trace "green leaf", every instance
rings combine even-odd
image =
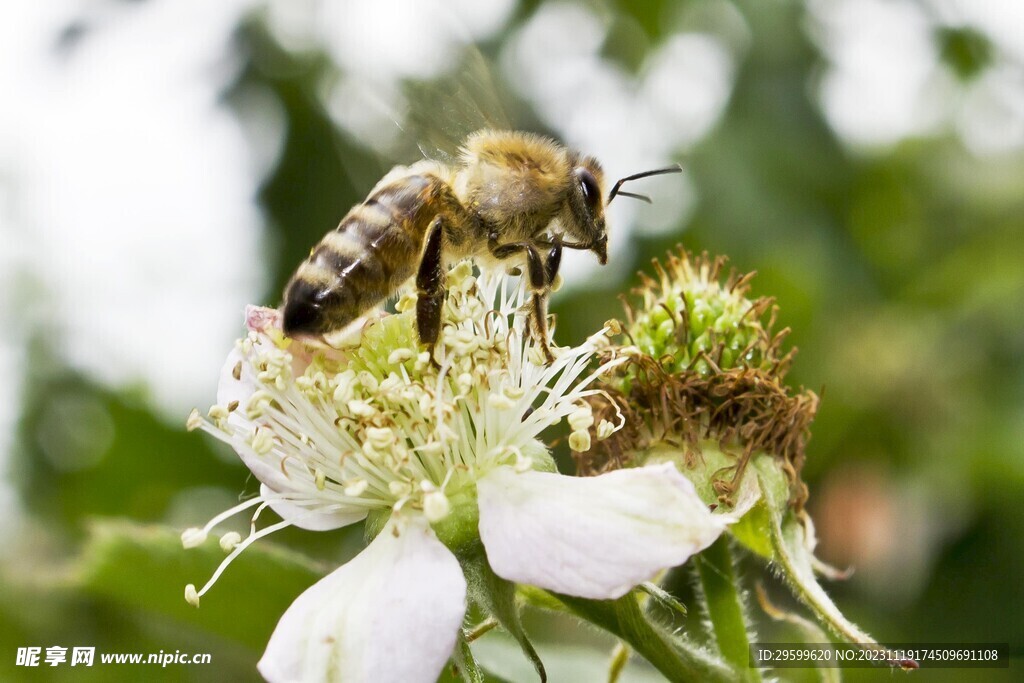
[[[184,602],[184,586],[190,582],[201,586],[226,556],[214,539],[197,548],[187,550],[182,547],[179,532],[165,527],[138,524],[127,521],[95,520],[88,525],[89,539],[70,576],[72,586],[127,608],[180,621],[261,651],[280,617],[295,598],[324,574],[326,570],[303,556],[263,541],[245,550],[231,565],[197,609]]]
[[[935,39],[939,46],[942,60],[962,82],[970,82],[982,74],[995,60],[996,51],[990,39],[981,31],[968,27],[943,27],[935,29]]]

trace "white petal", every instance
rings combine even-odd
[[[324,531],[340,528],[362,520],[366,517],[367,513],[365,509],[353,509],[348,507],[331,511],[312,509],[307,508],[277,497],[274,490],[266,484],[261,484],[261,494],[275,512],[293,525],[300,528],[313,531]]]
[[[232,424],[251,424],[245,417],[245,408],[250,397],[260,388],[249,360],[244,357],[237,344],[229,354],[221,370],[217,392],[217,403],[225,407],[233,401],[238,401],[240,408],[231,414]],[[280,314],[277,310],[250,305],[246,309],[246,327],[251,332],[256,333],[252,343],[256,345],[274,346],[276,342],[268,335],[275,330],[280,334]],[[294,377],[301,375],[310,362],[311,356],[306,347],[298,343],[293,343],[288,350],[292,353],[292,369]],[[234,375],[236,366],[240,371],[238,379]]]
[[[457,560],[435,536],[423,517],[403,518],[397,523],[398,535],[393,534],[396,524],[393,519],[363,552],[300,595],[281,618],[258,665],[259,672],[271,683],[298,681],[309,683],[320,681],[371,682],[384,681],[435,682],[452,652],[466,609],[466,584]]]
[[[259,456],[235,437],[234,446],[242,461],[262,484],[261,494],[282,518],[301,528],[318,531],[336,529],[359,521],[366,516],[365,510],[352,511],[351,507],[333,511],[313,511],[281,498],[285,496],[295,499],[308,499],[315,488],[314,478],[298,458],[285,459],[283,463],[279,457]],[[242,351],[236,346],[229,354],[222,369],[217,389],[217,403],[225,407],[238,400],[238,408],[230,413],[228,420],[232,428],[249,434],[255,424],[245,416],[245,408],[249,399],[259,388],[251,365],[244,361]],[[247,323],[253,331],[261,331],[258,325],[271,323],[276,320],[277,311],[250,306],[247,310]],[[240,367],[239,378],[234,377],[236,367]],[[261,336],[260,343],[273,343]]]
[[[613,599],[623,595],[636,585],[652,578],[659,570],[679,565],[714,541],[726,527],[726,521],[712,515],[698,497],[693,486],[671,463],[609,473],[587,478],[532,471],[517,473],[510,467],[499,467],[478,481],[481,538],[494,572],[506,579],[584,598]]]
[[[217,394],[217,404],[226,407],[234,401],[238,401],[238,409],[232,412],[231,417],[232,421],[240,418],[248,423],[244,416],[245,408],[248,400],[257,390],[255,379],[251,372],[251,368],[244,362],[241,350],[235,346],[231,351],[222,367],[218,383]],[[241,363],[241,371],[239,379],[235,379],[234,372],[239,363]]]
[[[260,485],[260,494],[270,505],[270,509],[279,514],[281,518],[290,521],[295,526],[313,531],[327,531],[349,525],[366,518],[367,512],[365,508],[340,507],[336,510],[324,510],[325,504],[321,503],[312,509],[279,498],[275,496],[272,488],[264,483]]]

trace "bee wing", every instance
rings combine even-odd
[[[425,158],[451,163],[457,159],[460,148],[470,134],[483,128],[508,129],[512,127],[508,112],[515,101],[497,74],[490,59],[473,46],[466,46],[463,51],[458,65],[443,77],[429,81],[406,83],[405,93],[409,108],[405,113],[405,136],[415,143]]]

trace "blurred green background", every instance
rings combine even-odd
[[[484,120],[551,134],[601,158],[611,178],[679,160],[687,172],[631,188],[654,196],[654,206],[616,206],[611,264],[601,271],[585,257],[567,264],[566,287],[553,298],[559,342],[576,342],[622,311],[615,297],[634,283],[633,273],[676,244],[727,256],[741,271],[757,270],[753,293],[774,296],[799,354],[789,381],[824,393],[805,471],[822,560],[857,571],[829,589],[848,616],[885,642],[991,641],[1024,646],[1024,13],[1015,2],[950,3],[937,0],[753,0],[442,3],[234,1],[211,11],[204,2],[112,1],[7,11],[19,36],[0,73],[7,103],[0,145],[0,223],[6,252],[0,260],[3,485],[0,489],[0,680],[247,680],[278,615],[316,574],[358,550],[360,532],[317,534],[289,530],[275,539],[324,563],[301,568],[269,547],[242,557],[195,612],[181,599],[185,582],[203,583],[218,559],[179,549],[174,531],[201,523],[256,487],[234,455],[183,429],[188,406],[213,403],[218,363],[238,334],[245,302],[277,304],[283,284],[308,250],[394,163],[408,163]],[[95,646],[98,652],[211,652],[211,666],[52,668],[15,667],[18,646]],[[599,680],[608,640],[532,615],[553,680]],[[529,666],[496,637],[481,641],[484,660],[513,680],[530,680]],[[1019,658],[1011,669],[918,672],[923,680],[1010,680],[1021,671]],[[752,560],[743,566],[784,607],[794,603]],[[791,640],[797,635],[763,619],[763,639]],[[887,671],[850,671],[847,680],[898,680]],[[633,665],[632,680],[657,680],[643,665]]]

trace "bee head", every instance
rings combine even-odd
[[[656,175],[682,172],[682,167],[676,165],[630,175],[617,181],[609,193],[607,200],[602,199],[603,173],[597,161],[588,157],[580,158],[576,156],[572,173],[573,182],[570,187],[568,200],[561,219],[563,230],[578,241],[576,245],[564,245],[592,250],[598,257],[600,263],[604,265],[607,260],[607,237],[604,212],[605,207],[617,196],[624,196],[650,203],[650,198],[645,195],[620,190],[624,183]]]
[[[603,187],[604,177],[603,171],[599,163],[591,157],[579,157],[573,160],[574,166],[566,203],[561,216],[561,224],[566,234],[595,253],[603,266],[607,261],[607,239],[604,209]]]

